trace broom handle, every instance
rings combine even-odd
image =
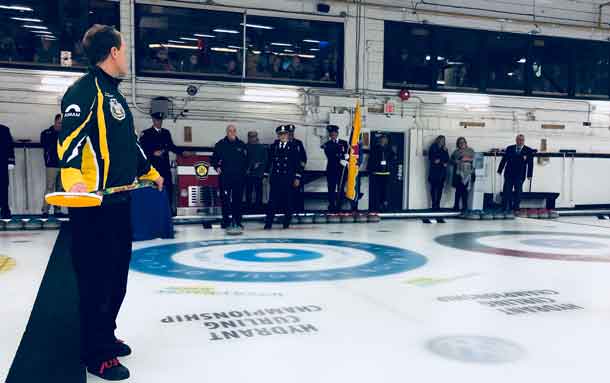
[[[155,183],[151,181],[141,181],[137,182],[132,183],[134,184],[112,187],[108,188],[93,193],[102,196],[109,195],[121,192],[131,191],[133,190],[151,187],[156,187]]]

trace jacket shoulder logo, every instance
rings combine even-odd
[[[76,104],[72,104],[68,106],[64,112],[64,118],[67,117],[80,117],[81,113],[81,108]]]
[[[116,119],[120,121],[125,119],[126,115],[125,111],[122,105],[114,98],[113,98],[109,100],[110,108],[110,109],[112,116]]]

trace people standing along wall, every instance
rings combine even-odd
[[[248,134],[248,142],[246,146],[247,150],[247,172],[245,194],[246,196],[245,201],[247,208],[250,212],[256,213],[260,212],[262,208],[263,190],[263,180],[268,158],[267,149],[264,145],[260,143],[257,131],[250,131]],[[253,198],[253,192],[254,194],[254,201]]]
[[[15,158],[13,140],[9,128],[3,125],[0,125],[0,218],[5,219],[11,218],[11,213],[8,201],[9,177],[9,171],[15,168]]]
[[[475,155],[475,151],[467,145],[467,140],[463,137],[459,137],[456,142],[456,148],[451,157],[451,163],[453,167],[453,171],[452,184],[456,190],[455,195],[454,210],[459,211],[466,211],[468,208],[468,199],[470,191],[473,190],[473,186],[475,181],[475,172],[473,163]]]
[[[525,136],[521,134],[516,137],[516,145],[511,145],[506,148],[498,169],[498,174],[504,173],[503,202],[504,211],[515,210],[519,209],[523,184],[526,178],[531,180],[533,173],[533,162],[534,150],[525,145]]]
[[[58,140],[59,134],[62,128],[62,114],[56,114],[54,121],[54,125],[43,131],[40,136],[40,141],[44,151],[44,158],[46,170],[46,181],[45,194],[53,193],[57,191],[57,183],[59,176],[59,160],[57,150]],[[42,212],[43,218],[48,218],[50,207],[46,200],[43,203],[43,207]],[[54,212],[57,217],[58,215],[59,207],[54,207]]]
[[[447,172],[447,168],[449,161],[449,157],[445,136],[440,135],[436,138],[434,142],[430,147],[428,152],[429,164],[429,169],[428,180],[430,184],[430,189],[432,208],[434,210],[439,210],[445,182],[446,182]]]

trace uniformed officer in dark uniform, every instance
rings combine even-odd
[[[119,89],[120,78],[128,73],[127,45],[117,30],[110,26],[94,25],[86,33],[83,39],[83,46],[91,64],[90,71],[74,83],[67,91],[62,99],[63,127],[59,135],[58,148],[62,185],[66,191],[80,193],[91,192],[133,183],[136,178],[154,181],[161,191],[163,184],[163,179],[146,158],[137,141],[134,125],[134,120],[127,101]],[[89,372],[104,379],[115,381],[129,378],[129,371],[116,358],[131,354],[131,349],[115,337],[116,320],[126,292],[129,268],[132,252],[131,206],[129,193],[117,193],[103,197],[102,206],[70,209],[71,237],[71,256],[78,286],[82,351],[81,357]]]
[[[295,137],[294,133],[295,133],[296,128],[293,124],[289,125],[289,141],[294,144],[299,154],[300,167],[304,170],[306,166],[307,162],[307,156],[305,148],[303,142]],[[299,188],[295,188],[295,194],[293,202],[294,212],[299,213],[304,212],[304,182],[301,182]]]
[[[346,168],[348,163],[349,155],[349,147],[347,141],[338,139],[338,135],[339,127],[335,125],[329,125],[327,129],[329,133],[329,141],[325,143],[322,147],[327,158],[326,174],[327,178],[329,209],[330,212],[336,212],[340,210],[344,197],[344,190],[347,173]]]
[[[226,130],[226,137],[216,143],[211,161],[212,165],[219,174],[222,205],[222,212],[223,218],[221,226],[227,228],[236,226],[243,229],[242,222],[242,208],[243,189],[245,183],[248,165],[247,156],[247,148],[245,143],[237,138],[237,131],[235,125],[230,124]]]
[[[162,127],[164,118],[164,113],[156,113],[151,114],[152,122],[152,127],[143,131],[140,138],[140,143],[146,155],[155,169],[156,169],[164,179],[166,191],[171,207],[174,193],[169,155],[169,151],[181,156],[182,152],[173,142],[170,131]]]
[[[535,151],[529,147],[525,145],[525,137],[519,134],[516,138],[516,145],[512,145],[507,147],[500,163],[498,170],[498,174],[504,173],[503,202],[503,206],[505,211],[519,209],[523,183],[526,178],[531,180],[533,173],[533,159]]]
[[[299,188],[303,169],[301,165],[302,161],[297,144],[289,141],[289,134],[290,128],[286,125],[282,125],[275,130],[279,137],[269,148],[269,159],[267,163],[267,170],[266,174],[270,179],[270,196],[268,204],[268,210],[265,222],[265,230],[271,230],[275,214],[279,212],[284,214],[283,223],[283,228],[288,228],[292,217],[293,209],[293,200],[295,193],[295,189]]]
[[[397,157],[389,144],[387,135],[381,135],[377,143],[372,151],[368,162],[369,178],[371,185],[370,206],[370,210],[375,211],[382,211],[387,209],[389,204],[388,197],[388,188],[392,175],[393,166]]]
[[[0,218],[5,219],[11,218],[11,213],[8,202],[9,176],[9,170],[13,170],[15,163],[15,159],[13,141],[9,128],[3,125],[0,125]]]

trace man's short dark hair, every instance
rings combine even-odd
[[[62,115],[60,114],[56,114],[54,120],[54,121],[58,122],[57,121],[61,119]]]
[[[119,32],[112,26],[96,24],[86,31],[82,41],[82,45],[91,65],[94,66],[103,61],[109,56],[112,47],[121,48],[121,37]]]

